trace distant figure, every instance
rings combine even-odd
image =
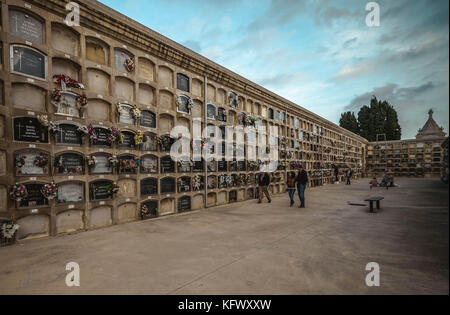
[[[386,174],[383,178],[381,183],[380,186],[382,187],[386,187],[386,189],[389,189],[389,187],[394,187],[394,179],[392,175],[388,174]]]
[[[370,182],[370,189],[372,189],[374,187],[378,187],[379,185],[376,178],[373,178]]]
[[[336,166],[335,165],[334,172],[335,178],[335,182],[339,182],[339,177],[338,179],[339,172],[339,168]]]
[[[300,204],[299,208],[305,208],[305,191],[307,187],[308,181],[308,175],[307,173],[300,164],[299,168],[299,172],[296,180],[297,184],[298,193],[300,200],[301,204]]]
[[[268,189],[268,187],[270,183],[270,175],[266,172],[262,174],[260,174],[258,183],[259,187],[259,199],[258,203],[261,203],[262,201],[263,195],[264,193],[267,198],[269,203],[271,203],[271,200],[270,195]]]
[[[347,180],[346,185],[351,185],[351,180],[353,173],[353,172],[350,168],[348,171],[347,169],[346,176]]]
[[[296,172],[290,172],[287,179],[287,188],[290,199],[290,207],[292,207],[295,203],[295,199],[294,199],[296,188],[296,183],[297,179],[295,173]]]

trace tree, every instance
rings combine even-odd
[[[386,134],[386,140],[388,141],[401,139],[401,128],[398,121],[398,116],[396,111],[393,106],[386,101],[379,101],[374,95],[370,102],[370,106],[366,105],[362,106],[358,114],[357,124],[358,126],[357,132],[355,132],[354,123],[349,122],[353,119],[349,116],[349,112],[342,114],[340,124],[343,127],[359,135],[372,142],[377,140],[377,135],[382,134]]]
[[[349,111],[342,114],[341,115],[340,122],[340,126],[356,134],[359,134],[359,124],[356,118],[354,113]]]

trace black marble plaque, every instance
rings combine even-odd
[[[12,49],[13,67],[12,71],[19,73],[43,79],[46,79],[46,57],[41,53],[33,49],[27,47],[19,46],[13,46]]]
[[[144,203],[143,204],[142,202],[141,207],[145,205],[148,210],[148,213],[142,213],[141,211],[141,218],[144,220],[153,218],[157,217],[157,211],[158,205],[157,201],[149,201]]]
[[[98,141],[93,145],[98,146],[103,146],[110,147],[113,145],[109,143],[108,144],[108,139],[111,135],[111,131],[108,129],[100,127],[95,127],[97,128],[94,128],[96,134],[98,138]]]
[[[56,139],[57,143],[62,144],[78,145],[82,145],[82,139],[81,135],[78,131],[78,126],[73,124],[60,124],[59,127],[60,127],[60,131],[57,136]]]
[[[204,160],[200,160],[202,161],[194,161],[193,169],[195,173],[196,172],[204,171]]]
[[[31,142],[35,142],[48,143],[48,128],[42,126],[37,118],[31,117],[19,117],[14,119],[13,123],[14,127],[14,140],[16,141]]]
[[[44,33],[43,30],[43,23],[34,17],[22,11],[16,10],[9,10],[9,18],[10,28],[9,30],[12,35],[16,36],[28,41],[40,44],[43,44]]]
[[[177,89],[187,92],[189,92],[189,77],[186,76],[186,75],[179,73],[177,75]]]
[[[126,131],[122,131],[123,139],[123,143],[120,144],[120,147],[125,148],[134,148],[135,146],[135,139],[134,141],[135,134],[131,132]]]
[[[145,111],[145,110],[141,112],[140,121],[140,125],[143,126],[151,128],[156,128],[156,114],[150,111]]]
[[[191,191],[190,183],[191,181],[190,177],[181,177],[178,181],[178,190],[181,194],[183,192],[187,192]]]
[[[83,174],[84,172],[84,160],[83,156],[78,154],[72,153],[65,153],[60,156],[61,160],[61,167],[56,166],[56,169],[57,173],[68,174]]]
[[[212,104],[208,104],[207,107],[207,118],[210,119],[215,119],[216,117],[216,107]]]
[[[145,196],[154,195],[158,194],[158,186],[157,179],[153,178],[146,178],[148,179],[143,179],[140,184],[141,186],[141,196]]]
[[[218,163],[218,171],[221,172],[226,172],[227,170],[227,161],[225,160],[219,160]]]
[[[183,212],[192,210],[191,209],[191,198],[188,196],[183,197],[179,198],[178,203],[178,212]]]
[[[175,164],[171,157],[169,156],[164,156],[166,157],[162,157],[160,162],[161,166],[161,173],[171,173],[175,172]]]
[[[20,207],[28,207],[41,206],[48,205],[48,201],[43,195],[41,191],[44,185],[42,184],[25,184],[26,189],[27,187],[28,196],[26,200],[22,200],[20,203]]]
[[[161,194],[174,193],[175,193],[175,178],[163,178],[165,179],[161,179]]]
[[[109,181],[105,180],[106,181],[97,181],[90,184],[90,196],[91,200],[95,201],[96,200],[101,200],[110,199],[112,196],[110,190],[112,183],[113,182]]]
[[[246,162],[244,161],[238,161],[238,170],[241,171],[246,171]]]

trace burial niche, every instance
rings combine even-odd
[[[141,165],[140,167],[141,173],[148,174],[154,174],[158,173],[158,157],[154,155],[146,155],[141,158]]]
[[[94,165],[90,164],[91,174],[112,174],[114,165],[113,164],[113,156],[109,154],[105,153],[95,153],[90,156],[91,159],[94,159]]]
[[[38,19],[31,15],[23,11],[14,9],[9,9],[9,20],[10,26],[9,30],[12,35],[16,36],[28,41],[40,44],[44,44],[44,23]]]
[[[190,211],[191,209],[191,197],[187,196],[185,196],[178,199],[178,212],[183,212]]]
[[[111,130],[103,127],[94,127],[93,129],[95,133],[96,137],[96,141],[92,142],[91,141],[91,145],[98,147],[112,147],[112,143],[113,143],[111,140],[112,134]]]
[[[133,58],[132,54],[124,50],[120,49],[116,49],[114,50],[115,64],[115,68],[120,71],[129,72],[131,72],[129,67],[127,66],[127,62],[134,59]]]
[[[136,174],[139,166],[139,160],[136,156],[132,155],[122,155],[118,157],[119,173],[122,174]]]
[[[56,174],[67,175],[67,174],[80,175],[84,174],[84,158],[81,154],[73,153],[64,153],[55,157],[54,164],[55,172]]]
[[[157,201],[149,201],[141,204],[141,216],[142,220],[150,219],[153,218],[157,217],[158,208],[158,204]]]
[[[148,179],[143,179],[140,184],[141,196],[146,196],[157,195],[158,193],[158,182],[156,178],[146,178]]]
[[[75,145],[82,145],[82,138],[84,134],[79,130],[80,126],[74,124],[63,123],[59,124],[59,131],[56,136],[56,144]]]
[[[55,114],[74,117],[83,118],[82,111],[83,106],[82,104],[85,100],[84,97],[72,92],[68,91],[60,91],[56,90],[52,92],[52,99],[51,103],[55,106]]]
[[[158,138],[156,134],[150,132],[146,132],[143,134],[147,137],[147,141],[142,144],[142,150],[145,151],[158,151]]]
[[[135,140],[135,133],[131,131],[123,131],[119,132],[121,133],[119,145],[119,148],[128,148],[133,149],[136,147]]]
[[[58,23],[52,23],[52,44],[55,49],[63,52],[70,55],[77,56],[79,55],[79,34],[64,26]]]
[[[146,127],[152,128],[156,128],[156,114],[150,111],[144,110],[141,112],[140,121],[140,125]]]
[[[34,117],[17,117],[13,119],[14,139],[15,141],[26,142],[35,142],[48,143],[49,139],[48,138],[48,127],[42,125],[38,119]]]
[[[207,104],[207,118],[210,119],[215,120],[216,118],[216,106],[212,104]]]
[[[113,194],[112,190],[113,186],[113,182],[112,181],[104,180],[99,180],[101,181],[96,181],[91,183],[89,188],[90,194],[90,199],[91,201],[104,200],[111,199]]]
[[[117,105],[118,121],[118,122],[124,124],[128,125],[132,125],[136,124],[136,120],[135,107],[132,105],[124,103],[120,103]]]
[[[40,112],[46,112],[47,91],[42,89],[41,88],[31,84],[16,83],[12,83],[12,88],[11,93],[13,106],[16,108],[35,111]]]
[[[27,207],[44,206],[48,205],[48,199],[44,197],[44,196],[41,191],[43,189],[44,185],[45,184],[37,183],[28,183],[23,185],[27,188],[27,190],[28,194],[26,199],[22,199],[20,202],[19,207]]]
[[[109,46],[105,43],[97,38],[87,37],[86,40],[86,58],[91,61],[101,65],[109,65]]]
[[[172,156],[165,156],[161,158],[161,173],[174,173],[175,171],[175,164],[171,157]]]
[[[179,193],[190,192],[191,190],[191,178],[187,176],[182,177],[178,178],[178,191]]]
[[[23,150],[15,153],[15,172],[17,176],[40,175],[49,175],[49,154],[45,152],[38,150],[31,150]]]
[[[161,179],[161,194],[166,194],[175,193],[176,191],[175,178],[169,177]]]
[[[190,91],[189,78],[189,77],[183,74],[179,73],[177,75],[177,89],[181,90],[182,91],[188,92]]]
[[[63,182],[65,183],[60,183],[58,186],[58,201],[57,199],[58,204],[70,203],[83,202],[84,200],[84,183],[80,182]]]
[[[20,74],[33,77],[40,79],[47,80],[47,57],[43,54],[37,50],[32,48],[20,45],[11,45],[11,50],[10,54],[11,58],[11,72],[13,73]]]

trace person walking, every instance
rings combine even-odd
[[[296,177],[295,172],[290,172],[287,179],[287,188],[290,199],[290,207],[292,207],[295,203],[294,195],[295,196],[297,178]]]
[[[299,167],[299,172],[296,180],[297,184],[298,193],[300,200],[300,204],[299,208],[305,208],[305,191],[307,187],[308,181],[308,176],[307,171],[303,169],[303,165]]]
[[[271,198],[268,189],[268,187],[270,183],[270,175],[266,172],[261,174],[260,174],[258,182],[259,188],[259,199],[258,203],[260,203],[262,202],[263,194],[267,197],[269,203],[271,203]]]
[[[334,169],[335,181],[336,183],[339,182],[339,177],[338,179],[339,173],[339,169],[336,165]]]
[[[350,169],[348,169],[346,173],[346,176],[347,180],[346,185],[351,185],[351,177],[352,179],[353,171]]]

